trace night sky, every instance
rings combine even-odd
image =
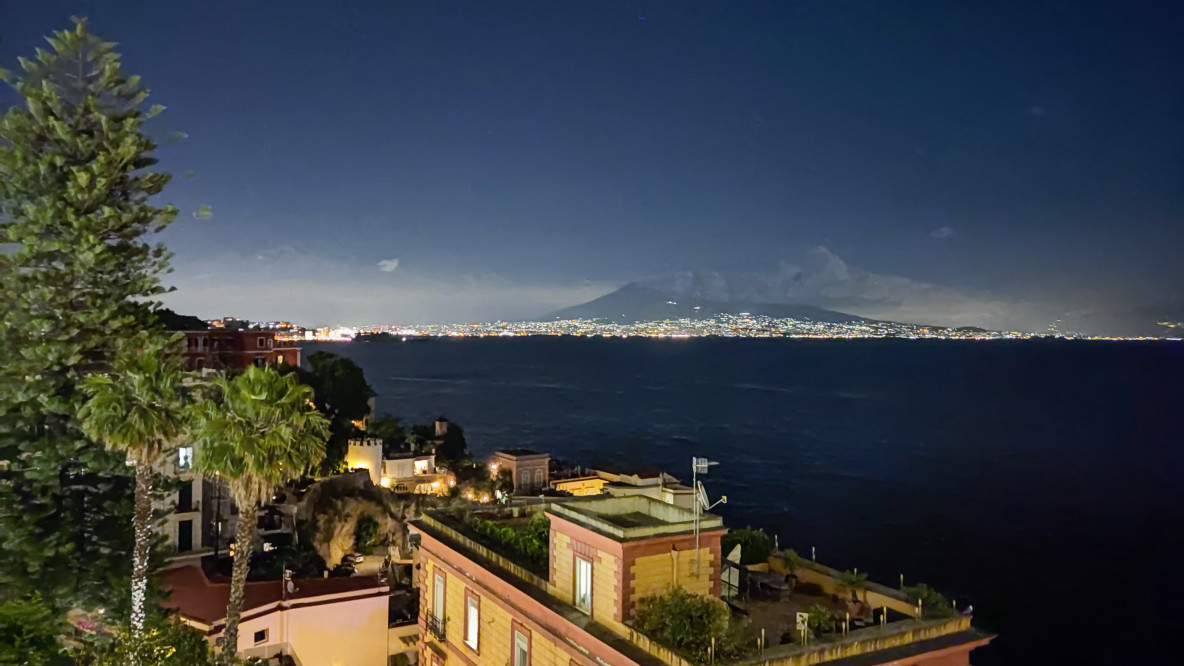
[[[869,316],[1038,329],[1060,317],[1085,327],[1150,321],[1179,311],[1184,282],[1184,5],[1170,2],[864,2],[618,1],[214,2],[0,0],[0,63],[9,68],[73,15],[87,15],[96,34],[118,42],[128,71],[140,74],[166,112],[151,124],[153,136],[188,135],[160,151],[164,167],[177,176],[163,197],[188,211],[162,238],[176,252],[171,306],[202,316],[294,319],[305,324],[467,320],[538,315],[601,295],[633,279],[665,280],[684,270],[725,285],[737,275],[769,276],[769,300],[808,300]],[[786,290],[785,278],[801,271],[809,288]],[[211,205],[213,217],[196,221],[188,212]],[[17,101],[6,88],[0,106]]]

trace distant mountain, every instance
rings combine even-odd
[[[856,323],[870,320],[857,316],[807,305],[762,303],[739,301],[726,302],[690,297],[682,297],[635,283],[630,283],[613,292],[588,302],[554,312],[546,316],[545,320],[566,319],[604,319],[619,323],[627,323],[685,318],[709,318],[717,315],[746,313],[782,318],[808,319],[814,321],[832,323]]]

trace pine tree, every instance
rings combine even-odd
[[[108,605],[126,593],[132,543],[132,488],[124,458],[87,438],[79,429],[78,412],[85,399],[78,384],[88,374],[105,368],[118,340],[156,327],[152,299],[163,291],[158,277],[167,270],[168,253],[163,246],[146,243],[144,235],[162,229],[175,217],[176,209],[150,202],[169,181],[169,175],[152,171],[154,143],[143,134],[142,123],[162,109],[141,110],[147,96],[137,77],[125,75],[113,45],[90,34],[83,19],[72,29],[47,37],[51,50],[38,50],[35,59],[20,59],[21,75],[0,74],[22,96],[25,106],[9,109],[0,119],[0,343],[0,582],[0,597],[38,590],[57,607]]]

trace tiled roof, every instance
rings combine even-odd
[[[161,606],[177,609],[182,616],[206,624],[218,624],[225,618],[230,586],[228,582],[212,582],[198,566],[183,566],[161,572],[159,581],[164,589],[169,592],[169,599]],[[377,576],[354,576],[317,579],[299,579],[294,581],[296,590],[286,597],[289,601],[338,594],[386,590],[388,586]],[[284,598],[281,581],[247,582],[242,612],[247,615],[251,610],[272,604]],[[359,596],[351,593],[348,597]]]

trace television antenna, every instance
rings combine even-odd
[[[693,574],[696,579],[700,576],[700,516],[702,512],[707,511],[716,506],[727,502],[726,495],[721,497],[717,502],[711,503],[702,484],[698,479],[699,474],[707,474],[710,467],[720,463],[699,457],[692,457],[692,484],[695,494],[694,513],[695,554],[694,559]]]

